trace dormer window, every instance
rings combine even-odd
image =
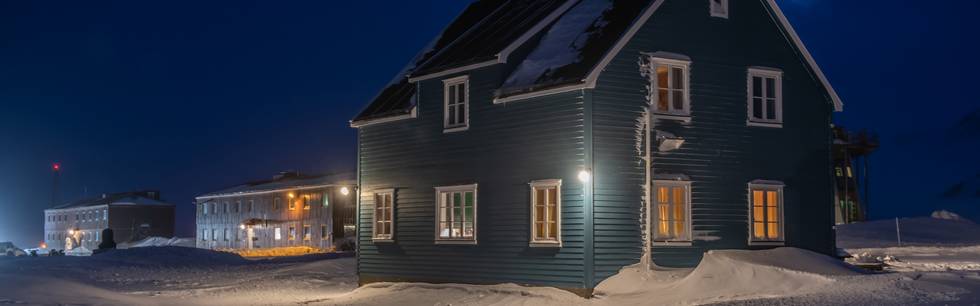
[[[729,0],[709,0],[710,6],[710,13],[712,17],[729,18]]]
[[[468,75],[444,80],[444,132],[452,132],[463,131],[468,129],[469,96]]]

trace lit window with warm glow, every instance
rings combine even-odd
[[[295,210],[297,209],[296,200],[293,198],[295,197],[289,197],[288,204],[288,209],[291,210]]]
[[[373,239],[378,240],[392,240],[394,237],[394,198],[393,200],[394,190],[383,190],[375,193],[375,204],[373,218]]]
[[[561,203],[561,180],[543,180],[531,182],[531,213],[532,217],[531,236],[531,246],[560,246],[561,242],[561,225],[560,221],[561,217],[560,209]]]
[[[287,234],[288,236],[288,240],[292,241],[296,240],[296,234],[297,234],[295,226],[290,226],[289,225]]]
[[[782,71],[771,68],[750,68],[748,71],[748,119],[749,125],[776,127],[780,127],[782,123]]]
[[[647,55],[648,62],[642,66],[644,76],[648,77],[649,85],[649,100],[653,107],[652,112],[659,115],[686,117],[690,116],[690,103],[689,74],[691,62],[688,56],[660,51]]]
[[[451,243],[476,244],[476,238],[477,184],[460,186],[442,187],[436,187],[437,203],[437,224],[436,243]]]
[[[282,238],[281,228],[280,227],[276,227],[275,229],[274,227],[274,239],[277,240],[281,240]]]
[[[303,198],[303,209],[306,210],[310,210],[311,208],[311,203],[312,199],[311,195],[305,195]]]
[[[779,242],[784,241],[783,228],[783,203],[782,196],[783,186],[776,184],[750,184],[749,189],[750,204],[751,208],[750,219],[750,231],[751,241],[756,242]]]
[[[303,228],[303,240],[306,241],[311,241],[312,239],[312,235],[311,226],[309,225],[304,225]]]
[[[672,242],[691,242],[691,215],[690,182],[686,181],[654,181],[653,208],[656,215],[654,227],[654,241],[663,243]]]

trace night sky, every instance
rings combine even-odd
[[[165,199],[178,205],[178,235],[193,236],[193,196],[250,180],[267,179],[281,170],[294,169],[308,174],[353,170],[355,133],[347,121],[462,9],[469,1],[98,1],[0,1],[0,240],[34,247],[43,237],[43,209],[50,207],[52,186],[51,163],[62,163],[59,198],[62,202],[103,193],[145,189],[160,190]],[[872,157],[872,217],[919,216],[947,206],[977,214],[978,197],[941,196],[960,181],[977,186],[980,110],[978,45],[975,12],[980,11],[980,2],[967,0],[925,1],[780,0],[780,4],[843,99],[846,111],[837,115],[837,122],[852,129],[866,128],[881,134],[882,149]]]

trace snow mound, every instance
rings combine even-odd
[[[685,277],[676,271],[651,271],[637,265],[625,268],[618,274],[601,283],[596,289],[597,295],[601,297],[607,296],[628,297],[624,304],[646,304],[653,300],[665,305],[678,304],[697,304],[757,298],[789,296],[814,292],[834,282],[836,276],[860,275],[857,271],[839,260],[809,251],[795,248],[777,248],[777,249],[757,251],[739,250],[724,250],[707,252],[699,265]]]
[[[932,212],[931,217],[935,219],[949,220],[960,221],[968,221],[959,215],[955,213],[944,210],[939,210],[939,211]]]
[[[175,246],[192,248],[195,247],[195,242],[193,238],[181,238],[175,237],[171,238],[157,237],[150,237],[139,241],[124,243],[120,243],[118,246],[119,249],[123,249],[147,247],[154,247]]]
[[[961,246],[980,245],[980,226],[963,218],[957,220],[941,218],[924,217],[899,219],[899,227],[903,246]],[[890,220],[881,220],[850,224],[837,225],[837,244],[839,248],[850,249],[892,247],[898,246],[895,219]]]
[[[98,254],[92,257],[98,260],[119,264],[143,266],[176,267],[217,266],[237,265],[249,263],[247,260],[236,254],[193,248],[167,246],[165,247],[143,247],[113,250]]]
[[[94,252],[84,247],[79,247],[74,249],[66,251],[64,255],[71,256],[91,256]]]

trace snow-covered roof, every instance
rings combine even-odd
[[[502,86],[498,96],[506,96],[517,93],[540,90],[572,83],[582,82],[589,73],[629,27],[650,1],[624,0],[582,0],[552,24],[542,36],[529,54],[508,77]]]
[[[658,1],[648,0],[483,0],[472,3],[431,45],[425,49],[351,122],[354,127],[386,121],[381,118],[408,118],[415,107],[415,82],[427,79],[491,65],[505,63],[514,67],[511,71],[505,71],[506,77],[496,92],[495,102],[499,103],[524,99],[537,93],[553,93],[582,88],[593,88],[599,72],[638,31],[638,27],[649,19],[659,6]],[[815,77],[823,84],[836,111],[843,109],[840,99],[774,1],[764,1],[772,8],[773,17],[787,34],[791,44],[798,48]],[[516,47],[524,51],[511,53]]]
[[[160,193],[156,191],[138,191],[134,192],[129,192],[105,194],[95,197],[77,200],[70,202],[51,208],[51,210],[69,209],[76,208],[97,206],[106,205],[130,205],[153,206],[171,206],[173,205],[165,202],[160,199]]]
[[[196,198],[199,200],[221,197],[244,195],[249,194],[280,191],[310,188],[317,188],[331,186],[352,186],[356,184],[354,173],[340,173],[338,174],[307,176],[295,174],[278,176],[270,180],[257,181],[241,184],[201,195]]]

